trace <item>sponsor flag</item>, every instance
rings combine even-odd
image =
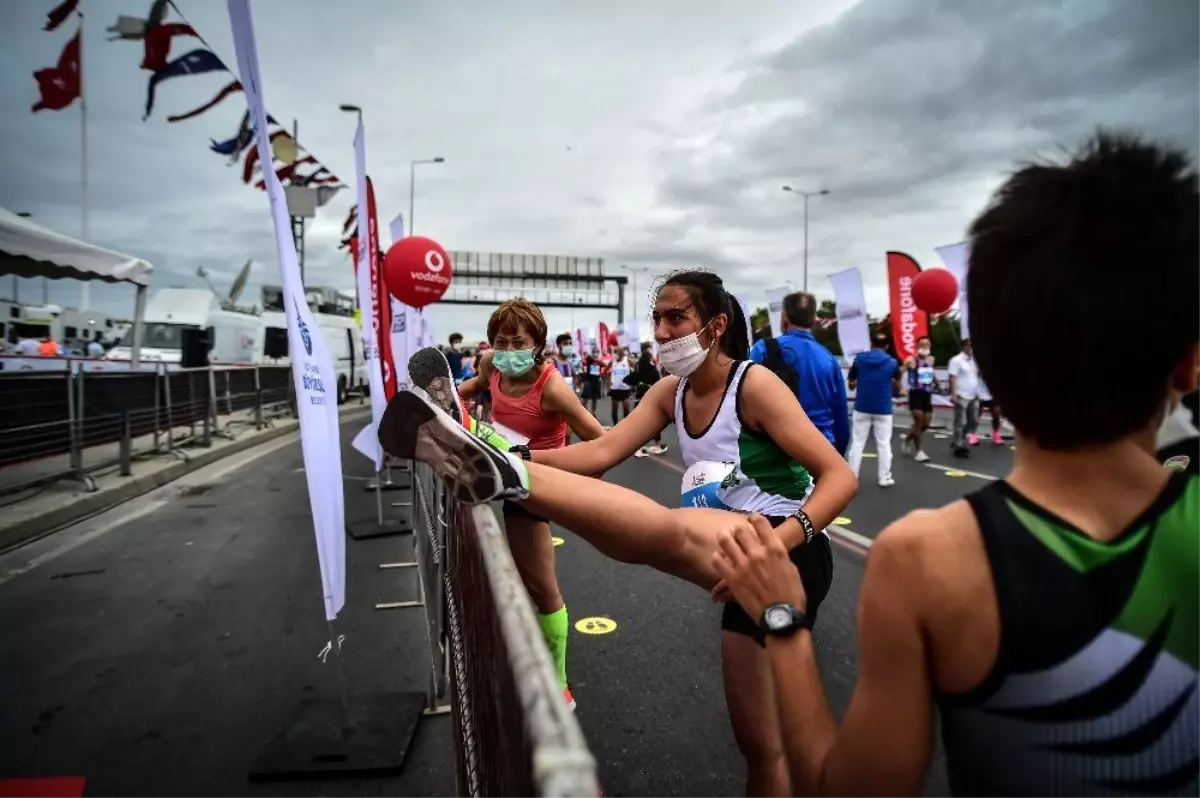
[[[969,338],[967,290],[967,281],[970,253],[970,246],[968,242],[962,242],[957,244],[934,248],[945,266],[956,278],[958,285],[958,306],[961,338]]]
[[[916,341],[920,338],[928,335],[928,315],[916,306],[912,296],[912,283],[921,270],[916,261],[909,255],[899,252],[887,252],[886,257],[890,307],[894,345],[898,359],[902,362],[916,355]]]
[[[861,274],[857,268],[852,268],[828,276],[832,285],[836,307],[837,334],[844,358],[852,358],[859,353],[870,350],[870,334]],[[822,320],[822,327],[827,322],[832,320]]]
[[[377,338],[377,304],[389,298],[376,292],[383,286],[375,280],[369,249],[365,246],[359,247],[355,240],[356,279],[360,310],[359,317],[362,333],[365,365],[370,392],[372,422],[354,441],[355,448],[374,462],[377,471],[382,467],[383,455],[376,431],[387,404]],[[365,162],[365,132],[360,117],[354,141],[356,180],[358,203],[354,211],[368,207],[368,181]],[[347,218],[346,226],[352,225],[352,218]]]
[[[284,190],[272,172],[267,172],[267,191],[276,240],[283,298],[288,322],[288,336],[306,479],[311,505],[327,621],[335,619],[345,602],[345,524],[338,410],[336,402],[336,380],[329,352],[307,304],[292,235]],[[249,0],[227,0],[239,70],[256,135],[256,146],[262,157],[270,159],[270,144]]]
[[[790,286],[782,286],[766,290],[766,295],[768,306],[768,316],[772,338],[782,336],[782,319],[784,298],[791,292]]]

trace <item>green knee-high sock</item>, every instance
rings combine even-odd
[[[558,678],[563,687],[567,687],[566,664],[566,654],[569,629],[569,618],[566,606],[554,612],[547,614],[539,614],[538,618],[540,627],[555,665]]]

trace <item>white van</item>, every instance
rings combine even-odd
[[[354,317],[324,313],[313,313],[314,318],[329,350],[336,378],[337,400],[339,404],[343,403],[349,391],[363,388],[366,383],[365,364],[361,332]],[[262,344],[257,362],[275,364],[289,364],[288,351],[287,320],[284,312],[268,311],[262,314],[264,329]]]
[[[256,362],[262,347],[263,323],[261,316],[251,312],[224,308],[218,298],[208,290],[171,288],[159,289],[147,304],[144,316],[141,355],[143,362],[160,362],[176,364],[181,363],[183,331],[187,329],[207,330],[210,343],[209,361],[213,363],[251,364]],[[133,330],[131,326],[106,356],[111,360],[131,360]]]

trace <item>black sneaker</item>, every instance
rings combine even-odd
[[[449,362],[441,350],[434,347],[427,347],[416,352],[409,360],[408,364],[410,380],[428,394],[436,406],[448,414],[461,425],[465,416]]]
[[[389,403],[380,424],[379,439],[385,453],[397,458],[418,460],[431,466],[441,477],[457,500],[474,505],[502,499],[522,500],[528,497],[528,474],[521,460],[510,454],[502,452],[466,430],[462,425],[414,393],[403,391],[397,393]]]

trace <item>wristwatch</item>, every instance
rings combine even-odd
[[[804,533],[804,543],[807,544],[811,542],[816,533],[815,527],[807,514],[802,508],[798,508],[792,515],[800,523]]]
[[[523,460],[530,461],[532,460],[532,455],[528,445],[522,444],[518,444],[510,447],[509,451],[512,453],[517,453]]]
[[[802,629],[811,629],[813,625],[812,619],[805,613],[786,603],[779,603],[767,607],[760,622],[760,627],[764,634],[779,637],[787,637]]]

